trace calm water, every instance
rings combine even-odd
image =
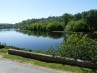
[[[17,31],[13,29],[0,29],[0,42],[10,46],[15,46],[16,47],[29,49],[36,50],[43,50],[43,51],[49,48],[51,45],[55,48],[56,48],[55,44],[57,43],[61,43],[62,42],[64,38],[62,33],[48,33],[44,32],[46,33],[42,32],[38,32],[24,31]]]

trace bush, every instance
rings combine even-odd
[[[89,38],[87,34],[85,34],[85,35],[81,33],[82,34],[73,34],[69,36],[67,36],[65,40],[60,44],[58,49],[59,53],[62,57],[68,57],[72,58],[85,60],[90,61],[97,61],[97,41],[90,38]]]
[[[51,45],[46,52],[46,54],[49,54],[54,56],[55,55],[55,51],[53,47]]]
[[[56,50],[51,47],[48,49],[47,53],[51,54],[52,55],[58,56],[71,58],[84,60],[93,62],[97,62],[97,41],[90,38],[89,38],[87,34],[83,35],[85,34],[79,33],[81,34],[77,34],[67,35],[66,38],[63,42],[59,44],[57,49]]]

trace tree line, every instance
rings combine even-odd
[[[12,24],[0,24],[0,29],[9,28],[13,28],[15,26]]]
[[[81,12],[83,13],[78,13],[73,15],[73,14],[66,13],[61,16],[55,16],[46,18],[36,19],[30,19],[17,23],[16,23],[14,27],[17,28],[19,28],[23,30],[27,30],[40,31],[66,31],[81,32],[87,32],[92,31],[90,32],[95,31],[97,31],[96,27],[97,29],[97,11],[96,9],[92,9],[92,10]]]

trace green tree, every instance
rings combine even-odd
[[[73,31],[80,32],[87,32],[88,30],[88,28],[85,22],[83,21],[85,20],[78,20],[77,22],[76,20],[73,26]]]
[[[65,26],[66,26],[68,22],[72,19],[73,16],[70,14],[66,13],[63,15],[63,19]]]
[[[60,22],[54,21],[53,23],[49,23],[46,28],[48,32],[49,31],[60,31],[64,30],[64,25]]]
[[[84,20],[82,19],[83,20],[73,21],[74,20],[69,21],[64,30],[67,31],[82,32],[87,32],[88,30],[88,28]]]
[[[87,24],[90,31],[92,31],[96,30],[97,26],[97,10],[92,10],[88,11],[84,12],[83,11],[82,16]]]
[[[82,19],[82,17],[81,13],[78,13],[74,15],[74,20],[77,21],[81,19]]]
[[[73,31],[73,26],[75,23],[76,22],[72,20],[70,21],[69,21],[64,30],[65,31]]]

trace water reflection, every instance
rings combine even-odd
[[[63,41],[64,37],[63,38],[63,33],[53,33],[41,32],[27,31],[22,31],[14,29],[3,29],[1,30],[0,31],[0,41],[1,43],[5,43],[6,45],[13,46],[21,48],[23,48],[35,50],[43,50],[43,51],[49,48],[51,45],[55,48],[56,48],[56,44],[55,46],[56,43],[61,43]]]
[[[58,32],[60,33],[56,32],[43,32],[29,31],[22,31],[14,29],[0,29],[0,42],[2,43],[6,43],[6,45],[14,46],[17,47],[29,49],[36,50],[44,50],[48,49],[51,45],[55,47],[53,48],[56,48],[56,45],[54,44],[64,42],[62,41],[67,39],[64,37],[68,34],[71,35],[72,33],[73,32],[69,33],[71,32],[67,33],[69,32],[65,33]],[[97,33],[93,34],[92,32],[91,34],[89,34],[91,38],[97,38]]]
[[[26,31],[22,30],[18,30],[16,31],[24,34],[28,34],[30,36],[34,36],[38,37],[42,36],[43,37],[47,37],[55,39],[58,39],[64,37],[64,33],[59,32],[61,33],[57,32],[44,32],[32,31]]]

